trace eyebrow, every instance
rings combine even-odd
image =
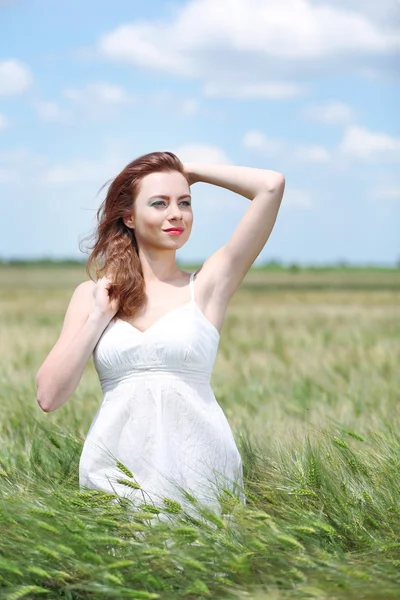
[[[170,200],[171,198],[170,196],[166,195],[155,195],[151,197],[150,196],[149,200],[156,198],[162,198],[160,199]],[[191,196],[190,194],[186,194],[178,197],[178,200],[185,198],[191,198]]]

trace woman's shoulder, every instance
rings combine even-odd
[[[94,289],[97,283],[90,279],[77,285],[73,293],[72,298],[81,304],[83,309],[84,304],[88,309],[91,307],[93,299]]]
[[[88,280],[77,285],[73,292],[68,305],[64,321],[63,332],[67,331],[71,329],[75,331],[76,325],[80,323],[84,323],[91,310],[92,310],[93,304],[95,282]]]
[[[96,282],[90,279],[80,283],[75,289],[75,292],[82,294],[88,294],[88,295],[92,293],[95,286],[96,286]]]

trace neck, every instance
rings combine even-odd
[[[139,257],[141,264],[144,279],[146,283],[150,283],[158,281],[164,282],[173,281],[180,278],[182,274],[182,272],[176,264],[176,250],[164,250],[152,251],[139,249]]]

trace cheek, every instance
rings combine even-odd
[[[143,219],[143,223],[146,228],[158,227],[160,223],[163,219],[161,212],[154,211],[153,213],[147,214],[145,218]]]

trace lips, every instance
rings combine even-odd
[[[184,228],[176,227],[172,228],[170,228],[163,230],[166,231],[174,231],[183,232],[184,230]]]

